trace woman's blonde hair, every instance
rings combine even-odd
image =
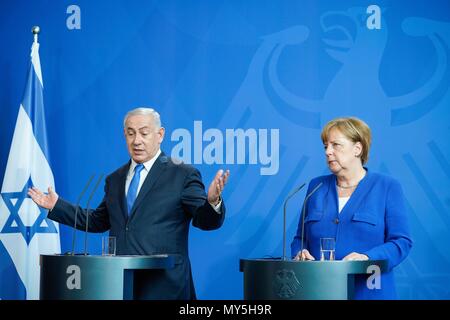
[[[343,117],[334,119],[328,122],[323,129],[321,135],[322,142],[325,143],[327,142],[329,137],[329,133],[332,129],[336,129],[340,132],[350,140],[355,143],[360,142],[362,146],[362,151],[359,156],[363,165],[367,163],[371,144],[371,131],[368,125],[363,121],[355,117]]]

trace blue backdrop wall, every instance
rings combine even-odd
[[[219,167],[231,169],[231,178],[224,194],[227,206],[227,218],[222,228],[210,233],[191,228],[190,251],[198,296],[202,299],[242,299],[242,275],[238,269],[240,258],[282,255],[282,205],[287,194],[296,186],[327,171],[319,130],[329,120],[337,116],[353,115],[363,118],[373,130],[373,145],[368,166],[372,170],[389,174],[400,180],[406,195],[414,246],[409,256],[396,270],[400,299],[450,299],[450,146],[448,142],[450,113],[450,3],[446,1],[351,1],[174,1],[86,1],[15,0],[0,2],[0,180],[4,174],[15,123],[25,84],[32,38],[31,27],[38,24],[42,30],[39,38],[51,166],[55,177],[56,190],[64,198],[74,201],[91,173],[110,173],[128,160],[122,129],[123,117],[127,110],[140,106],[151,106],[160,111],[166,131],[163,151],[195,164],[208,184]],[[293,238],[304,194],[303,190],[290,201],[287,214],[288,240]],[[62,252],[70,250],[72,230],[61,225]],[[100,235],[88,235],[91,254],[100,252]],[[243,129],[251,138],[245,144],[228,138]],[[93,201],[99,203],[103,194],[99,190]],[[81,232],[77,246],[82,248]]]

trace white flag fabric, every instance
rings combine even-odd
[[[0,204],[0,299],[39,299],[39,281],[40,273],[39,260],[40,254],[51,254],[60,253],[60,237],[58,224],[47,218],[47,211],[38,207],[27,194],[28,188],[34,186],[44,191],[50,186],[54,188],[54,179],[49,163],[43,99],[43,85],[39,54],[39,44],[36,40],[31,47],[31,59],[27,82],[22,102],[19,109],[1,191]]]

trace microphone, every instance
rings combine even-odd
[[[283,219],[283,253],[282,260],[287,260],[285,252],[286,250],[286,209],[288,200],[299,191],[307,184],[305,183],[302,184],[295,189],[289,194],[284,202]]]
[[[73,256],[75,253],[75,247],[76,235],[77,217],[79,209],[79,205],[81,200],[89,186],[91,182],[95,175],[93,173],[89,179],[84,188],[80,194],[76,203],[75,219],[74,226],[73,234],[72,249],[70,253]]]
[[[301,247],[301,251],[300,251],[302,254],[304,247],[304,240],[305,236],[304,232],[304,228],[305,222],[304,224],[305,218],[305,210],[307,201],[323,184],[323,182],[320,182],[305,198],[305,199],[302,210],[302,234]],[[301,260],[304,261],[304,259],[301,253]]]
[[[84,254],[86,257],[87,253],[87,236],[88,230],[89,212],[89,208],[90,202],[101,181],[103,177],[103,174],[101,174],[99,178],[88,199],[86,207],[86,222],[85,235],[85,239]]]

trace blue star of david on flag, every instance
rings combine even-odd
[[[22,102],[19,109],[0,195],[0,299],[39,299],[39,282],[40,272],[39,259],[41,254],[55,254],[60,253],[59,225],[47,218],[47,210],[38,207],[27,194],[28,188],[35,186],[40,189],[46,190],[50,187],[54,188],[54,178],[49,162],[43,99],[43,83],[38,50],[39,45],[36,34],[31,50],[31,61],[26,85]]]
[[[21,233],[28,245],[36,233],[58,233],[55,225],[51,220],[46,218],[47,214],[47,210],[43,209],[34,204],[31,204],[39,210],[39,214],[32,226],[26,226],[19,215],[19,211],[26,198],[31,199],[27,194],[28,188],[33,187],[31,176],[20,192],[10,192],[0,193],[11,214],[0,232],[1,233]]]

